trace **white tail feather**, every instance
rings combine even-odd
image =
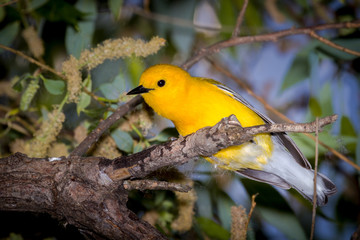
[[[298,191],[305,197],[311,201],[313,199],[314,187],[314,170],[306,168],[297,163],[291,154],[279,141],[277,137],[273,136],[272,139],[274,143],[274,150],[272,155],[268,163],[264,167],[263,171],[272,173],[278,176]],[[324,205],[327,201],[327,196],[337,192],[335,187],[328,178],[318,172],[317,177],[317,184],[316,188],[317,196],[317,205]]]

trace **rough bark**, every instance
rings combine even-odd
[[[60,221],[74,225],[84,234],[96,239],[166,239],[156,229],[146,222],[141,220],[126,207],[127,191],[120,185],[115,184],[100,168],[101,158],[90,157],[84,158],[74,157],[53,161],[47,158],[37,159],[30,158],[23,154],[18,153],[0,160],[0,210],[13,211],[26,211],[49,214]]]
[[[77,156],[58,158],[30,158],[24,154],[18,153],[0,160],[0,210],[46,213],[57,219],[75,226],[85,235],[97,239],[166,239],[156,229],[146,222],[141,220],[126,207],[128,193],[122,182],[126,179],[142,178],[150,173],[162,167],[181,164],[200,155],[209,156],[224,148],[242,143],[250,140],[254,134],[268,132],[296,131],[305,132],[312,132],[315,128],[314,123],[304,124],[274,124],[242,128],[234,116],[224,119],[215,126],[201,129],[195,133],[166,143],[158,146],[154,146],[139,153],[111,160],[97,157],[81,157]],[[319,120],[320,127],[336,120],[336,114]],[[151,182],[149,188],[165,189],[167,184]],[[170,191],[178,186],[169,185]],[[147,188],[140,184],[139,189]],[[129,188],[128,180],[124,185]],[[186,191],[186,187],[181,189]]]

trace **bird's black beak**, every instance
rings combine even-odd
[[[147,93],[152,90],[154,89],[152,89],[146,88],[141,85],[137,87],[128,92],[127,95],[133,95],[138,94]]]

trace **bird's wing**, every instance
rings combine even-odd
[[[285,133],[274,133],[273,135],[277,137],[280,141],[279,141],[291,154],[298,163],[302,166],[308,169],[311,169],[311,165],[303,154],[291,138],[284,132]],[[274,123],[271,119],[256,109],[240,95],[231,89],[220,83],[216,82],[212,84],[214,84],[220,89],[233,98],[240,102],[259,115],[265,122],[266,123],[271,124],[269,123]]]

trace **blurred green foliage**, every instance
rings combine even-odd
[[[72,55],[77,59],[83,50],[92,48],[107,39],[126,37],[149,40],[154,36],[159,36],[167,40],[166,45],[157,54],[143,58],[133,57],[117,60],[107,60],[95,69],[82,69],[81,75],[82,79],[79,101],[75,103],[65,103],[68,92],[66,81],[57,74],[39,69],[39,66],[0,48],[0,156],[6,156],[20,149],[18,140],[25,141],[31,140],[48,113],[61,106],[66,118],[56,142],[65,144],[70,151],[79,143],[78,135],[85,134],[95,128],[99,121],[111,115],[115,108],[127,101],[126,91],[136,86],[140,75],[146,67],[159,63],[181,64],[203,47],[230,37],[236,22],[237,15],[243,4],[243,0],[209,1],[178,0],[128,1],[62,0],[19,0],[0,2],[0,43],[34,58],[31,43],[42,44],[46,52],[35,60],[51,67],[61,73],[61,64]],[[360,164],[360,89],[360,57],[333,48],[319,41],[300,36],[294,36],[277,42],[245,45],[223,51],[212,57],[243,78],[260,95],[290,117],[298,118],[297,114],[290,115],[293,110],[302,116],[301,121],[311,121],[318,117],[339,113],[338,123],[325,128],[319,136],[319,140],[344,154],[351,160]],[[154,225],[171,239],[229,239],[231,232],[231,206],[242,204],[249,212],[251,195],[258,193],[257,203],[249,228],[247,239],[306,239],[310,232],[311,204],[294,191],[280,191],[270,186],[227,173],[213,174],[218,171],[203,160],[199,160],[182,172],[194,180],[197,197],[193,227],[184,233],[173,230],[171,224],[178,216],[178,201],[171,191],[130,192],[128,205],[140,218],[150,212],[156,215]],[[240,32],[242,36],[276,31],[297,26],[310,26],[325,23],[359,19],[359,1],[270,1],[251,0],[248,6]],[[330,154],[326,148],[319,146],[320,170],[334,180],[338,188],[338,193],[329,199],[329,204],[319,211],[317,228],[315,239],[349,239],[359,223],[360,203],[359,172]],[[161,143],[178,136],[177,131],[166,122],[154,116],[146,106],[140,106],[108,131],[107,135],[111,140],[106,142],[107,157],[138,152],[151,145]],[[322,36],[343,47],[360,52],[360,29],[340,29],[321,32]],[[194,11],[206,11],[203,2],[214,11],[223,27],[209,32],[201,31],[193,23]],[[267,84],[253,81],[251,77],[255,67],[264,57],[269,64],[275,62],[280,70],[283,64],[287,66],[284,71],[273,69],[279,74]],[[315,157],[314,142],[300,134],[291,134],[299,147],[312,163]],[[213,76],[220,76],[209,63],[199,62],[190,70]],[[1,226],[0,239],[22,239],[20,225],[18,234],[8,232],[6,226]],[[36,31],[33,39],[25,39],[22,32],[32,25]],[[222,76],[219,80],[237,86]],[[270,48],[278,54],[265,55]],[[266,80],[267,74],[264,69],[261,76]],[[61,153],[48,151],[49,155],[57,155]],[[159,175],[154,175],[153,179],[160,179]],[[90,154],[96,154],[96,148]]]

